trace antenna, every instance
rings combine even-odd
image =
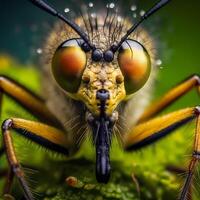
[[[142,22],[148,18],[157,11],[171,1],[169,0],[160,0],[160,1],[156,3],[153,7],[146,12],[137,23],[133,25],[121,39],[119,43],[116,45],[111,46],[111,51],[114,53],[119,49],[122,44],[128,37]]]
[[[43,0],[28,0],[38,7],[43,10],[56,17],[57,17],[66,23],[80,35],[81,37],[90,48],[91,49],[95,49],[94,45],[92,45],[89,41],[87,34],[85,34],[77,24],[71,21],[65,17],[60,13],[53,7],[49,4],[47,3]]]

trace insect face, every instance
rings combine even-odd
[[[55,79],[62,88],[74,98],[82,101],[94,116],[98,116],[100,113],[100,100],[96,94],[101,91],[107,92],[109,97],[107,98],[106,103],[105,111],[108,116],[111,116],[113,112],[121,101],[124,100],[127,95],[130,95],[140,89],[146,82],[150,74],[151,67],[149,54],[145,48],[138,42],[130,39],[125,41],[120,48],[112,62],[107,62],[103,59],[97,62],[98,55],[100,58],[100,54],[109,44],[104,43],[105,37],[102,29],[102,38],[99,34],[98,40],[99,48],[96,53],[86,52],[80,46],[85,42],[81,39],[70,39],[59,46],[54,55],[52,62],[52,69]]]
[[[96,177],[99,182],[107,183],[109,179],[111,170],[109,154],[113,131],[115,125],[118,118],[118,105],[128,97],[144,86],[150,76],[151,66],[151,60],[149,54],[142,44],[134,39],[132,32],[147,18],[163,6],[169,2],[169,0],[161,0],[146,13],[138,22],[133,25],[129,23],[131,27],[129,30],[127,24],[120,26],[113,16],[113,20],[105,21],[102,23],[97,20],[93,25],[92,19],[85,20],[84,17],[79,26],[66,18],[52,7],[45,2],[40,0],[30,0],[36,5],[54,16],[58,17],[69,26],[64,32],[67,36],[62,38],[61,45],[55,49],[54,55],[50,59],[52,62],[52,70],[54,78],[60,87],[64,90],[65,94],[74,99],[74,104],[77,105],[77,102],[82,102],[80,107],[76,107],[83,116],[84,114],[86,119],[84,123],[88,123],[92,131],[93,142],[96,148]],[[49,45],[51,47],[61,43],[55,42],[55,45]],[[59,91],[59,87],[54,87]],[[88,23],[90,27],[88,32]]]
[[[84,42],[80,39],[69,39],[61,45],[57,49],[53,57],[52,64],[52,71],[55,78],[57,82],[70,96],[83,102],[91,113],[95,116],[98,116],[100,113],[100,100],[97,95],[99,91],[106,91],[109,97],[107,98],[106,105],[106,114],[111,115],[116,108],[119,103],[125,98],[126,94],[124,86],[124,78],[122,73],[118,65],[117,61],[110,62],[106,62],[103,60],[97,62],[92,59],[93,54],[90,52],[86,52],[81,48],[81,44]],[[101,49],[105,48],[104,44]],[[103,36],[102,40],[105,38]],[[101,43],[101,41],[98,42]]]
[[[52,70],[55,79],[62,89],[71,97],[82,102],[86,106],[87,110],[86,120],[89,124],[93,132],[93,137],[96,148],[96,157],[97,163],[96,168],[98,181],[106,183],[109,179],[110,175],[109,150],[111,142],[114,123],[118,120],[117,107],[120,103],[143,86],[149,78],[151,67],[150,57],[146,49],[137,41],[130,39],[125,40],[110,62],[105,60],[105,55],[110,47],[109,36],[107,27],[103,31],[103,25],[99,24],[98,31],[94,32],[92,40],[96,48],[94,51],[86,51],[82,48],[83,40],[70,38],[60,45],[55,52],[52,61]]]

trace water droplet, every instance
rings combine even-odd
[[[132,5],[131,7],[131,11],[136,11],[137,9],[136,5]]]
[[[134,16],[132,17],[137,18],[137,14],[136,13],[132,15]]]
[[[69,8],[65,8],[64,11],[66,13],[70,12],[70,9]]]
[[[36,50],[37,54],[42,54],[42,52],[43,52],[41,48],[39,48]]]
[[[94,5],[91,1],[88,5],[91,9]]]
[[[115,4],[114,3],[110,3],[109,8],[111,8],[111,9],[115,7]]]
[[[120,16],[118,16],[117,19],[118,22],[121,22],[122,21],[122,17]]]
[[[142,10],[140,12],[140,16],[144,16],[145,12],[146,11]]]
[[[156,61],[156,65],[158,66],[162,65],[162,61],[159,59],[157,60]]]
[[[97,14],[96,16],[96,13],[91,13],[91,17],[94,18],[96,18]]]

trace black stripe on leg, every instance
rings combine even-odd
[[[69,151],[66,148],[52,142],[44,138],[34,134],[34,133],[27,131],[23,129],[17,129],[15,128],[14,130],[18,131],[16,132],[23,136],[42,146],[43,147],[44,147],[50,150],[63,154],[67,156],[69,155]]]
[[[159,140],[163,137],[167,135],[176,129],[187,123],[195,118],[197,116],[194,116],[187,118],[172,125],[160,131],[155,133],[139,142],[135,144],[133,144],[133,145],[126,148],[127,151],[136,150],[137,150],[144,147],[149,145]]]

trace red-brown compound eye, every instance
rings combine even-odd
[[[82,40],[80,39],[72,39],[65,42],[60,46],[58,48],[55,53],[53,57],[52,64],[52,69],[55,79],[60,86],[66,91],[70,93],[76,93],[80,85],[82,75],[86,65],[87,60],[86,55],[86,54],[81,48]]]
[[[124,75],[124,82],[127,95],[131,94],[142,88],[144,84],[145,84],[149,77],[151,69],[151,64],[150,57],[148,53],[144,47],[138,42],[133,40],[127,39],[122,45],[119,50],[118,59],[118,63],[123,75]]]

